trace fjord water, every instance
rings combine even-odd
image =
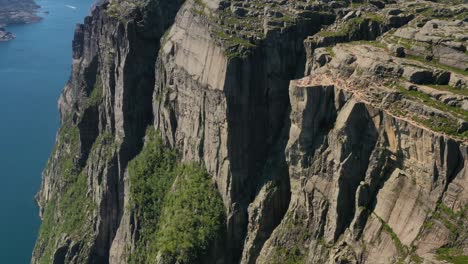
[[[34,197],[40,186],[41,172],[53,147],[56,131],[59,125],[57,103],[60,93],[70,74],[71,64],[71,44],[76,23],[81,22],[88,13],[93,0],[40,0],[36,2],[43,7],[39,10],[50,14],[40,14],[44,18],[40,23],[11,26],[7,28],[18,37],[12,41],[0,44],[0,263],[18,264],[29,263],[40,223]]]

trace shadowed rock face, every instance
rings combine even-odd
[[[62,123],[55,149],[44,172],[42,186],[37,198],[44,221],[33,255],[32,263],[130,263],[140,246],[142,220],[131,200],[128,163],[141,151],[147,126],[158,130],[165,143],[177,151],[180,162],[196,162],[204,166],[221,196],[227,216],[225,239],[206,249],[202,263],[382,263],[409,262],[422,259],[437,262],[434,252],[443,246],[466,251],[465,227],[466,196],[463,191],[467,184],[466,109],[466,74],[459,59],[455,64],[448,60],[451,50],[432,52],[433,60],[426,65],[408,49],[402,32],[435,22],[427,18],[427,10],[438,10],[443,5],[424,1],[391,3],[382,1],[350,7],[344,2],[271,1],[157,0],[143,1],[115,0],[99,4],[75,31],[72,75],[59,100]],[[459,4],[439,25],[441,31],[453,32],[456,23],[459,36],[467,33],[466,22],[454,19],[467,10]],[[455,37],[443,43],[450,43],[462,58],[467,39]],[[81,203],[80,212],[71,212],[66,206]],[[166,263],[165,259],[157,257],[154,263]],[[417,40],[439,47],[426,39]],[[425,35],[424,26],[418,34]]]

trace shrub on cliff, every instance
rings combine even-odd
[[[130,263],[155,263],[157,258],[163,258],[165,263],[193,263],[204,253],[222,232],[224,227],[224,208],[220,196],[213,185],[207,172],[199,164],[178,164],[176,153],[165,145],[160,136],[155,130],[149,129],[144,147],[140,154],[129,163],[130,189],[131,208],[135,211],[140,230],[140,236],[135,252],[130,258]]]
[[[192,263],[200,258],[200,253],[206,253],[213,242],[217,240],[222,235],[224,227],[224,207],[220,196],[217,192],[210,179],[209,175],[203,168],[196,164],[180,165],[177,172],[178,177],[172,188],[166,197],[156,237],[156,246],[162,256],[167,257],[173,262],[184,263]]]

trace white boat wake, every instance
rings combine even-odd
[[[69,5],[64,5],[67,7],[71,9],[76,10],[77,8],[77,7]]]

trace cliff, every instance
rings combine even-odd
[[[99,4],[75,31],[72,74],[59,99],[62,126],[57,134],[56,146],[44,171],[41,189],[37,196],[43,221],[31,263],[424,263],[466,260],[468,253],[467,227],[468,173],[465,167],[468,161],[467,137],[468,103],[467,5],[453,1],[449,4],[425,1],[373,1],[350,4],[344,1],[140,0],[110,0]]]

